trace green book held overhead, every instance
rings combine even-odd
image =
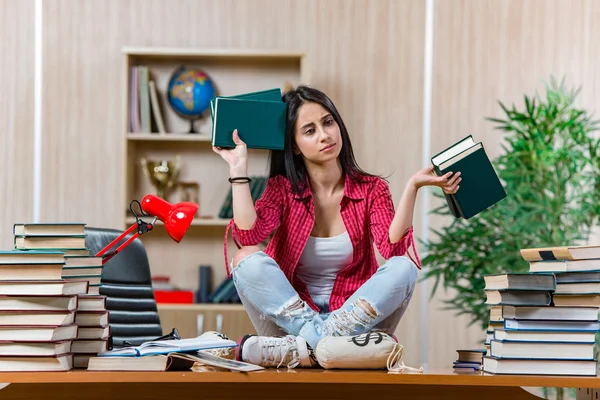
[[[470,135],[431,158],[435,173],[440,176],[450,172],[461,172],[462,181],[458,190],[455,194],[444,194],[451,212],[455,217],[468,219],[474,216],[505,198],[506,193],[489,159],[481,142],[475,143],[471,135]]]
[[[274,150],[283,150],[285,137],[287,105],[281,99],[281,93],[278,89],[261,92],[257,92],[231,97],[216,97],[211,106],[213,119],[212,142],[213,146],[224,148],[234,148],[233,131],[237,128],[240,139],[245,142],[248,148]]]

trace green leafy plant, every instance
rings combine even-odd
[[[483,276],[487,274],[528,271],[528,263],[522,259],[519,249],[531,247],[577,244],[587,239],[600,214],[598,195],[600,191],[600,165],[599,142],[592,134],[597,128],[589,113],[575,105],[575,99],[580,90],[567,90],[562,81],[559,85],[553,78],[545,87],[545,95],[525,96],[523,106],[518,110],[514,104],[510,108],[499,102],[505,118],[488,118],[504,135],[502,145],[503,153],[492,162],[507,192],[507,198],[469,220],[455,219],[448,225],[433,232],[436,237],[423,243],[427,253],[422,263],[427,267],[424,279],[436,280],[431,293],[432,297],[440,285],[445,289],[455,289],[455,295],[446,302],[446,308],[470,316],[470,324],[478,323],[485,330],[489,320],[489,306],[485,305],[484,281]],[[450,215],[446,202],[432,211],[433,215]]]

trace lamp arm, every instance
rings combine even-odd
[[[153,229],[154,222],[157,221],[155,217],[152,223],[147,223],[143,221],[139,218],[137,218],[136,222],[125,231],[96,254],[97,257],[102,257],[102,263],[103,265],[127,246],[138,237],[142,234],[147,232]],[[134,234],[122,244],[115,250],[107,254],[105,253],[108,251],[115,245],[134,230],[136,230],[135,234]]]

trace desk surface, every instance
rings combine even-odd
[[[262,371],[248,373],[230,372],[102,372],[82,371],[60,372],[22,372],[0,373],[0,382],[5,383],[166,383],[288,383],[353,384],[428,385],[453,386],[557,387],[573,387],[600,388],[600,379],[593,377],[505,375],[491,375],[482,373],[456,374],[451,369],[427,371],[423,374],[400,374],[381,371],[301,369],[269,369]]]

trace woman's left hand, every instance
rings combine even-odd
[[[444,175],[440,176],[435,175],[433,165],[417,171],[410,179],[411,183],[414,184],[417,189],[424,186],[436,186],[441,188],[447,194],[455,194],[459,188],[459,184],[462,179],[460,176],[460,172],[455,173],[449,172]]]

